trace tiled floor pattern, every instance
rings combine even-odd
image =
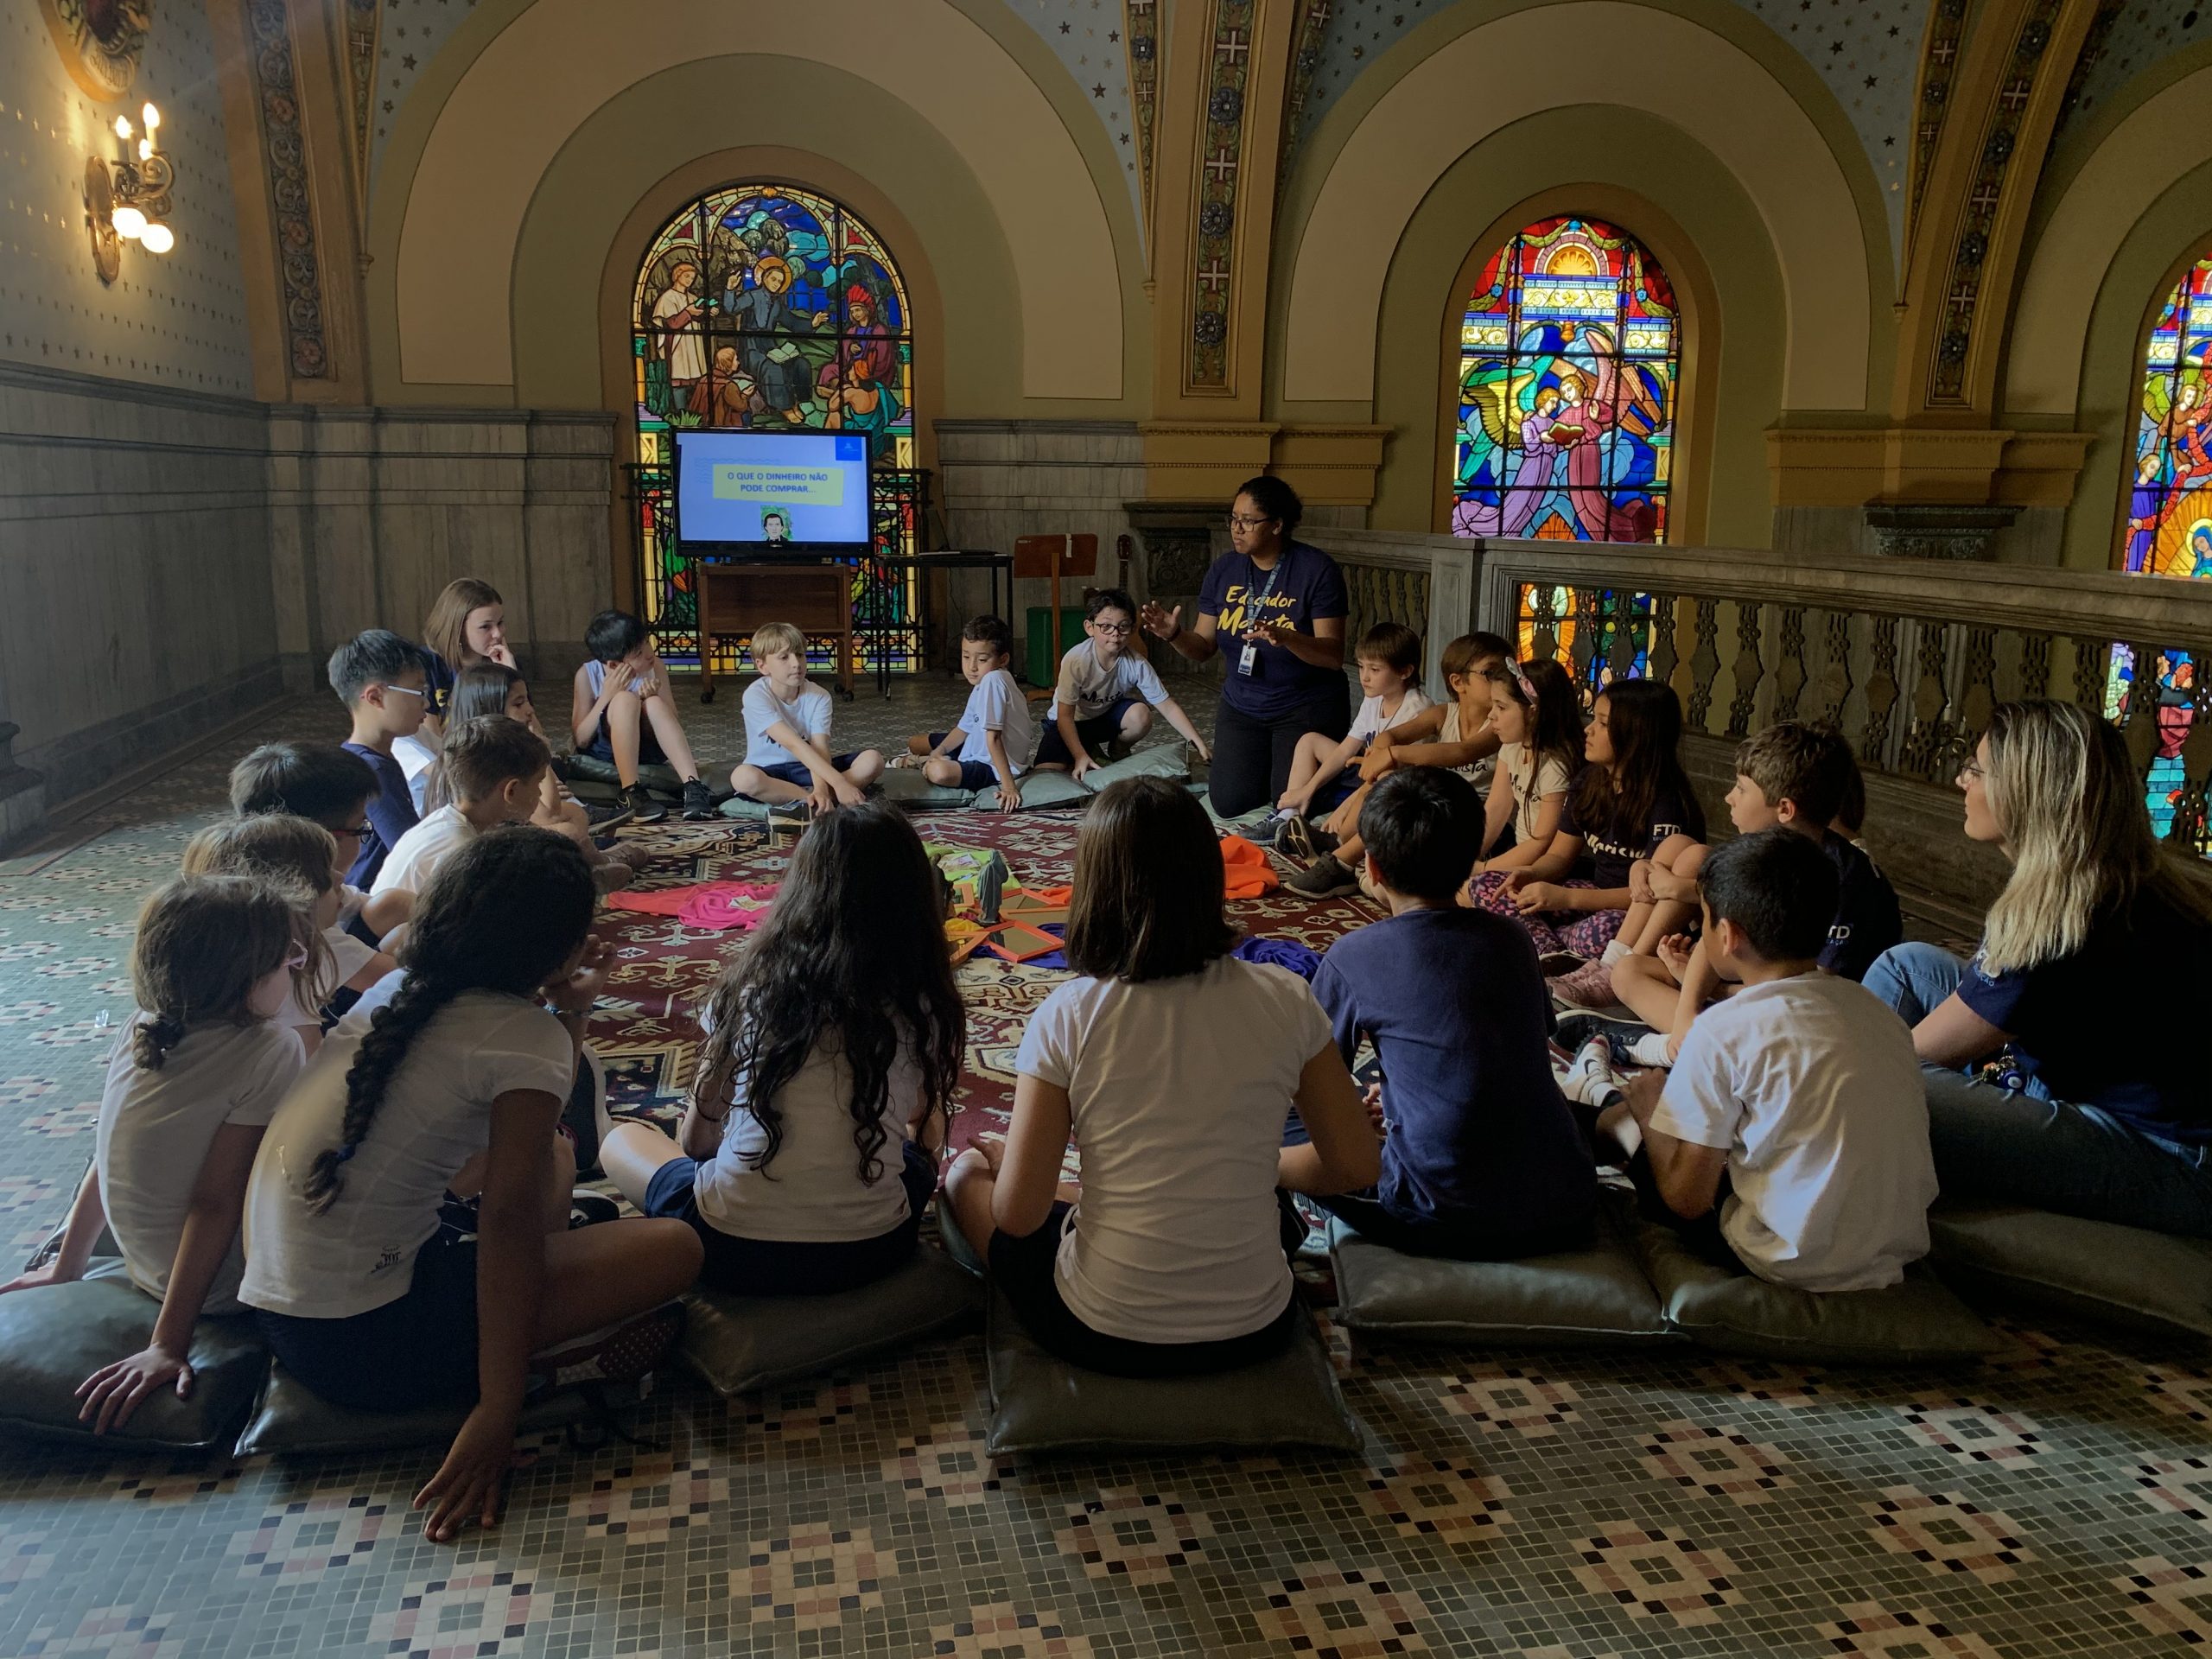
[[[2212,1645],[2212,1370],[2202,1350],[2043,1323],[2009,1325],[2006,1351],[1967,1373],[1847,1373],[1744,1364],[1689,1353],[1552,1355],[1410,1348],[1338,1354],[1370,1444],[1362,1459],[988,1459],[980,1343],[972,1335],[728,1407],[683,1380],[668,1383],[634,1427],[647,1446],[577,1453],[556,1440],[528,1449],[502,1526],[449,1549],[426,1543],[407,1503],[432,1462],[417,1456],[295,1463],[0,1452],[0,1656],[399,1655],[853,1654],[991,1656],[1315,1655],[1860,1655],[1937,1659],[2189,1653]],[[89,1148],[101,1056],[128,1004],[123,967],[134,908],[219,801],[220,777],[243,738],[99,806],[75,840],[0,868],[0,1249],[19,1256],[56,1218]],[[872,742],[944,716],[960,689],[941,681],[838,707],[841,729]],[[264,731],[326,732],[335,713],[321,702],[288,707]],[[729,752],[734,697],[697,722],[703,749]]]

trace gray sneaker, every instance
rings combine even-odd
[[[1357,877],[1351,870],[1332,855],[1322,855],[1305,869],[1288,878],[1284,884],[1287,889],[1306,898],[1319,899],[1359,891]]]

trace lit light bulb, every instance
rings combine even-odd
[[[122,205],[112,211],[111,222],[118,234],[127,239],[138,239],[148,232],[149,226],[144,214],[139,208]]]
[[[158,221],[147,224],[141,238],[142,245],[148,251],[156,254],[165,254],[175,246],[175,237],[168,226]]]
[[[126,117],[118,115],[116,118],[114,125],[117,135],[121,139],[128,140],[133,136],[133,130],[130,122]]]
[[[151,137],[141,137],[138,143],[137,150],[139,158],[142,162],[149,159],[154,153],[154,144]]]
[[[142,111],[142,119],[144,126],[149,132],[159,126],[161,118],[156,107],[149,101],[143,105]]]

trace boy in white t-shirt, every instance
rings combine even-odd
[[[1011,626],[994,614],[972,618],[962,630],[962,672],[973,690],[957,728],[914,736],[908,741],[909,753],[892,764],[913,765],[918,759],[925,776],[932,785],[977,791],[996,785],[1000,811],[1012,812],[1022,804],[1018,776],[1029,766],[1037,730],[1026,696],[1008,670],[1012,640]]]
[[[1299,741],[1286,787],[1262,832],[1268,841],[1292,819],[1332,811],[1359,787],[1354,764],[1383,731],[1408,721],[1430,707],[1430,701],[1419,688],[1423,645],[1419,633],[1397,623],[1382,622],[1367,630],[1354,652],[1363,701],[1345,737],[1340,741],[1318,732],[1309,732]]]
[[[1069,771],[1077,780],[1099,763],[1095,755],[1114,743],[1133,747],[1150,729],[1154,709],[1184,738],[1200,760],[1211,760],[1210,747],[1166,690],[1147,657],[1128,648],[1136,626],[1135,601],[1123,590],[1109,588],[1092,594],[1086,607],[1085,638],[1061,658],[1054,696],[1037,753],[1036,769]]]
[[[807,681],[804,633],[792,625],[778,623],[763,626],[752,635],[751,651],[760,676],[743,693],[742,709],[747,740],[747,755],[731,774],[731,786],[737,794],[778,808],[808,803],[817,810],[859,804],[885,768],[884,757],[874,748],[833,754],[829,741],[832,706],[829,693]]]
[[[527,823],[537,808],[551,759],[547,745],[526,726],[504,715],[486,715],[460,723],[448,733],[441,760],[452,799],[402,836],[377,877],[372,893],[378,895],[397,888],[420,893],[427,888],[439,863],[454,850],[501,823]]]
[[[1704,937],[1714,964],[1741,986],[1736,995],[1697,1015],[1671,1073],[1643,1072],[1599,1115],[1598,1129],[1642,1141],[1645,1154],[1630,1166],[1651,1211],[1654,1198],[1716,1259],[1734,1259],[1763,1280],[1815,1292],[1893,1286],[1929,1246],[1926,1211],[1937,1192],[1921,1074],[1908,1027],[1866,989],[1816,968],[1836,906],[1840,879],[1817,841],[1778,827],[1741,836],[1711,853],[1701,871]],[[1582,1050],[1564,1086],[1570,1095],[1597,1105],[1610,1090],[1606,1043],[1601,1036]]]

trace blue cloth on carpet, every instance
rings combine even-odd
[[[1236,958],[1252,963],[1276,965],[1287,969],[1311,983],[1321,966],[1321,957],[1316,951],[1293,941],[1263,937],[1250,937],[1237,944],[1231,953]]]

